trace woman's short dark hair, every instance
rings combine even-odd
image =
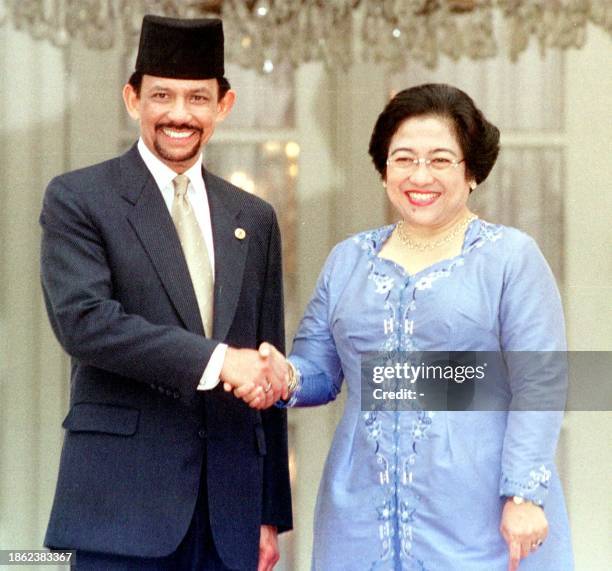
[[[497,158],[499,151],[499,130],[487,120],[468,95],[459,89],[446,84],[424,84],[401,91],[391,99],[377,120],[370,139],[369,152],[376,168],[384,179],[386,175],[386,164],[390,142],[394,134],[405,120],[414,117],[434,116],[450,121],[465,161],[467,174],[479,184],[487,178]]]
[[[132,87],[135,91],[139,97],[142,83],[143,73],[138,71],[134,71],[128,80],[128,82]],[[231,88],[229,81],[224,77],[220,77],[222,78],[217,78],[218,88],[218,100],[220,101]]]

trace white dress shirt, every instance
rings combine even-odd
[[[205,184],[202,175],[202,157],[200,153],[195,164],[182,174],[189,178],[189,183],[187,194],[188,199],[194,211],[195,217],[202,232],[210,260],[212,273],[214,280],[214,247],[210,211]],[[174,197],[174,189],[173,180],[178,174],[152,153],[140,137],[137,147],[140,154],[148,169],[151,173],[161,193],[170,214]],[[227,348],[226,344],[220,343],[214,350],[204,371],[197,388],[199,390],[208,390],[214,388],[218,383]]]

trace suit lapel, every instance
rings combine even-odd
[[[247,255],[249,235],[240,238],[236,236],[236,230],[240,227],[239,220],[240,209],[226,198],[232,192],[224,189],[225,181],[203,171],[210,206],[215,254],[215,281],[213,337],[221,341],[225,339],[233,322],[242,285],[245,264]]]
[[[134,205],[128,216],[128,220],[134,229],[151,260],[160,279],[174,307],[187,329],[195,333],[204,334],[197,302],[188,269],[174,225],[160,191],[134,145],[120,160],[122,193],[125,199]]]

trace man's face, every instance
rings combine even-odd
[[[224,119],[230,111],[235,98],[234,91],[228,91],[222,99],[218,101],[218,83],[216,79],[191,80],[162,78],[144,74],[139,96],[130,84],[124,87],[123,94],[125,105],[131,117],[139,121],[141,134],[145,144],[156,156],[177,173],[183,172],[195,163],[202,147],[207,143],[214,131],[216,124]]]

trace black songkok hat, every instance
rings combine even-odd
[[[135,69],[144,74],[160,77],[183,79],[207,79],[224,77],[224,39],[222,21],[216,18],[194,19],[178,19],[149,15],[143,17],[139,47]]]

